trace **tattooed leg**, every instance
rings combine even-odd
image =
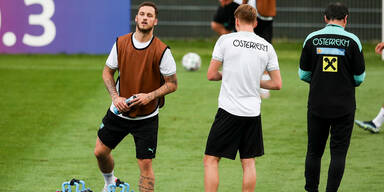
[[[152,166],[152,159],[138,159],[138,163],[140,170],[139,190],[141,192],[153,192],[154,190],[155,178]]]
[[[147,177],[142,175],[140,176],[139,187],[139,191],[142,192],[153,192],[154,190],[154,182],[155,182],[154,178],[150,177]]]

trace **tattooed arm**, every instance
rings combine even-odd
[[[115,85],[114,74],[116,71],[116,69],[112,69],[105,65],[102,76],[107,90],[109,93],[115,106],[116,106],[119,111],[125,112],[129,110],[129,108],[125,101],[126,98],[122,97],[119,96],[116,89]]]
[[[136,95],[137,97],[136,99],[132,100],[130,107],[132,107],[136,105],[145,105],[155,99],[173,92],[176,91],[177,87],[177,79],[176,74],[175,74],[168,76],[164,76],[165,83],[159,88],[149,93],[140,93]]]

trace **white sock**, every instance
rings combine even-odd
[[[384,122],[384,108],[381,108],[380,112],[378,114],[374,120],[373,118],[373,122],[378,128],[381,127],[381,126]]]
[[[103,176],[105,181],[105,186],[108,186],[110,184],[114,184],[114,173],[113,171],[110,173],[102,173]]]

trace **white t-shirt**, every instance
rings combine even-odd
[[[176,73],[176,64],[171,52],[169,48],[167,48],[164,54],[160,63],[160,71],[163,76],[168,76],[172,75]],[[106,62],[106,64],[109,68],[114,69],[118,69],[118,60],[116,47],[116,43],[115,43],[112,48]],[[145,42],[140,42],[135,39],[133,33],[133,43],[136,48],[141,49],[146,48],[150,43],[153,37],[149,41]],[[154,116],[158,114],[158,107],[153,113],[147,116],[138,117],[134,118],[131,118],[124,116],[121,114],[117,115],[119,116],[126,119],[135,120],[140,120],[149,118]],[[111,112],[112,111],[114,106],[112,101],[112,103],[110,107]],[[119,93],[118,87],[119,89],[119,82],[117,82],[116,88]]]
[[[262,38],[252,32],[245,32],[241,31],[239,32],[222,35],[216,42],[212,55],[212,59],[222,62],[222,81],[221,88],[218,100],[219,104],[219,107],[236,116],[256,116],[260,115],[260,107],[261,101],[259,93],[260,85],[260,80],[264,71],[268,71],[279,70],[277,55],[272,45]]]

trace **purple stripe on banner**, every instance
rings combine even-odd
[[[67,53],[71,54],[76,53],[101,54],[108,53],[117,37],[130,32],[130,0],[115,0],[111,1],[99,0],[33,0],[0,0],[0,53]]]

